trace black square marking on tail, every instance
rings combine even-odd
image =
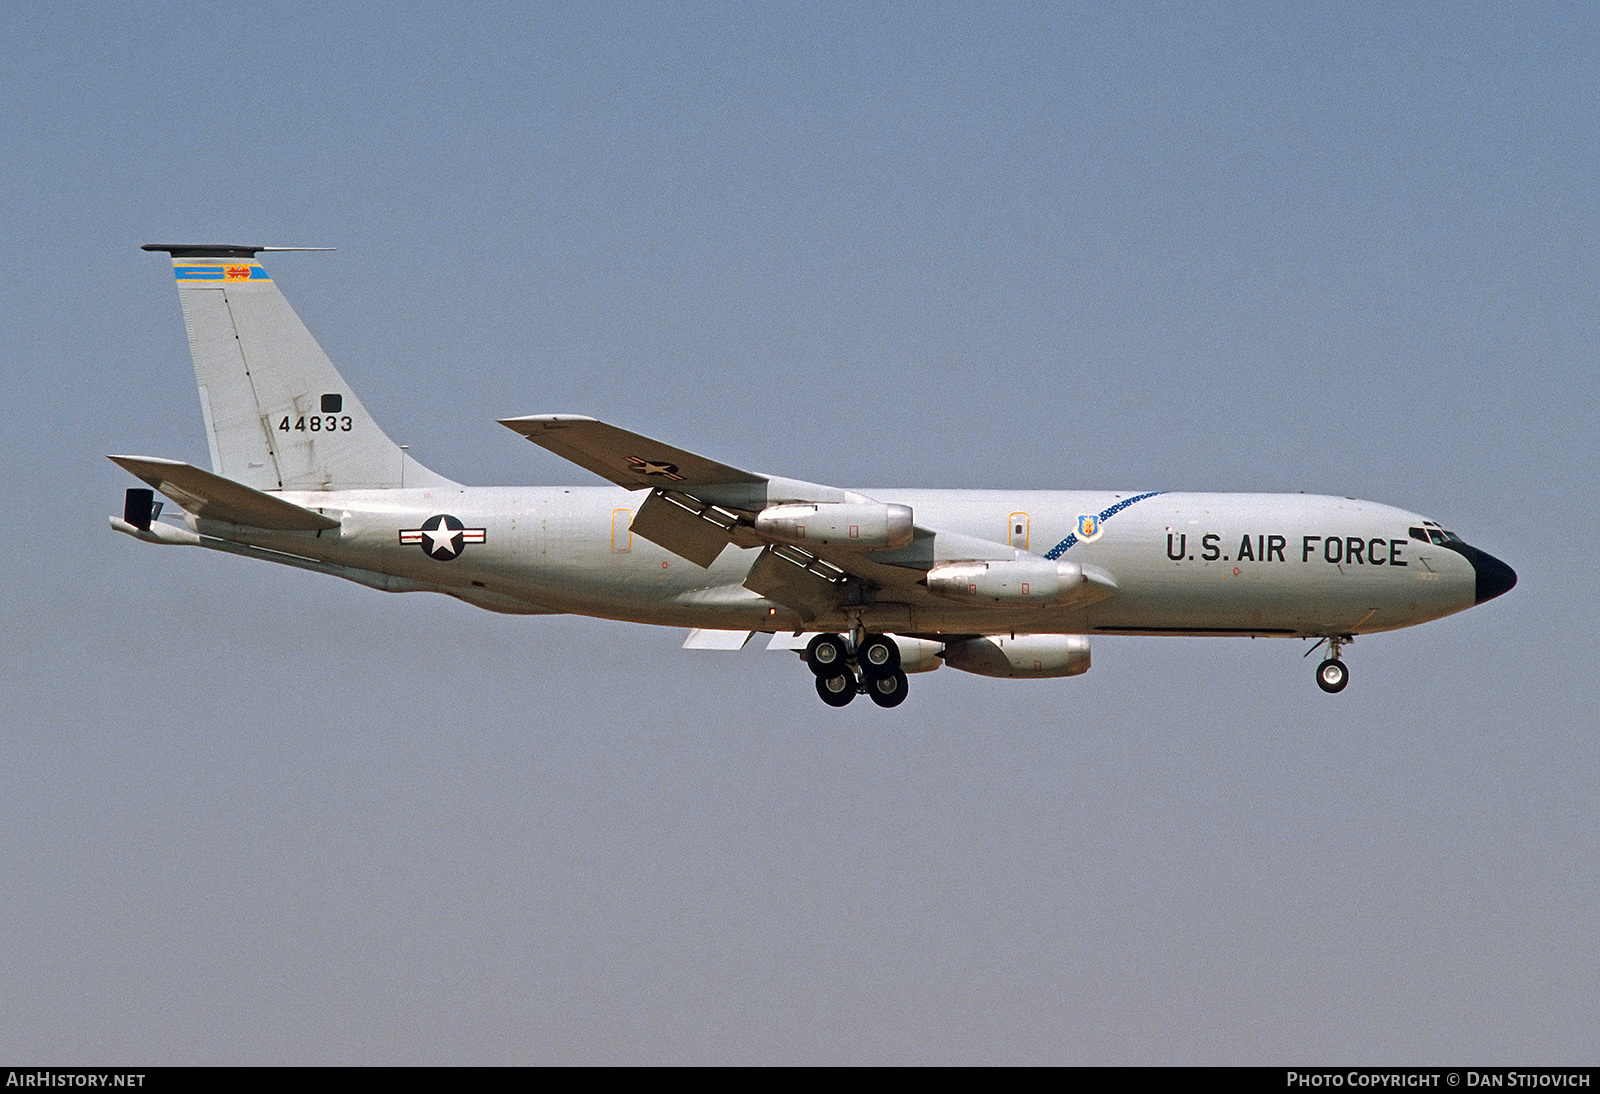
[[[326,393],[321,396],[320,403],[320,413],[329,414],[342,413],[342,394],[336,393]]]

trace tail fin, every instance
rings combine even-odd
[[[412,459],[378,427],[274,284],[256,256],[263,251],[292,249],[227,245],[146,244],[144,250],[170,254],[188,334],[208,437],[213,472],[258,490],[313,490],[454,485]]]

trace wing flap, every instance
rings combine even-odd
[[[286,531],[315,531],[339,527],[339,521],[234,481],[182,462],[157,458],[111,455],[111,460],[198,517],[252,527]]]
[[[743,583],[745,588],[796,611],[805,621],[815,619],[837,606],[841,598],[845,572],[811,554],[789,546],[768,546],[761,553]]]
[[[632,531],[703,568],[708,568],[731,541],[736,519],[681,493],[658,490],[652,492],[630,524]]]

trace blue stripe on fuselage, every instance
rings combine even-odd
[[[1137,495],[1124,499],[1101,511],[1097,519],[1102,523],[1118,512],[1139,501],[1154,497],[1165,492],[1157,491]],[[1045,559],[1056,560],[1066,551],[1079,541],[1075,531],[1069,535],[1044,555]]]

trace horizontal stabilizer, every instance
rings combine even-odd
[[[108,458],[200,518],[280,531],[314,531],[338,527],[340,521],[182,462],[155,458],[113,455]]]
[[[737,469],[588,417],[569,415],[541,415],[504,419],[500,423],[562,457],[627,489],[678,488],[719,484],[767,482],[766,477]]]

